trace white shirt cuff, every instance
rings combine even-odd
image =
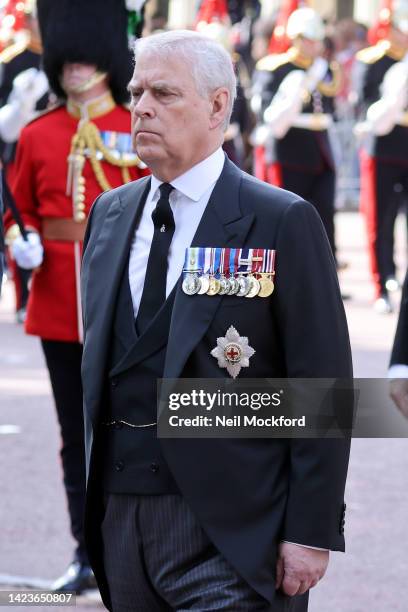
[[[322,548],[311,546],[301,544],[287,541],[283,541],[283,542],[293,544],[300,547],[307,548],[315,550],[324,551],[329,551],[329,549]]]
[[[408,365],[402,364],[394,364],[389,368],[388,373],[388,379],[408,378]]]

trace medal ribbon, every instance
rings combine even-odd
[[[208,247],[204,249],[204,273],[206,274],[210,274],[211,270],[211,255],[212,249]]]
[[[239,266],[238,271],[241,272],[250,272],[252,263],[252,255],[253,249],[249,249],[243,248],[241,251],[239,259]]]
[[[241,249],[238,248],[236,249],[235,250],[234,264],[233,271],[234,269],[234,274],[238,272],[239,266],[239,260],[241,257]]]
[[[222,250],[221,248],[215,248],[214,251],[214,275],[218,278],[220,270],[220,266]]]
[[[202,247],[199,247],[198,250],[198,267],[201,274],[203,274],[205,270],[204,271],[205,265],[205,253],[206,249]]]
[[[198,264],[199,248],[197,247],[190,247],[189,250],[189,256],[190,254],[188,265],[189,266],[188,270],[191,271],[197,271],[198,269]]]
[[[224,250],[223,248],[224,253],[223,260],[223,274],[227,279],[230,275],[230,255],[231,249],[229,248],[225,248]]]
[[[214,266],[215,254],[215,249],[213,248],[209,248],[210,254],[210,274],[213,278],[215,274]]]
[[[252,270],[251,270],[254,275],[258,274],[262,271],[264,260],[264,255],[265,249],[254,249],[252,265]]]
[[[276,252],[275,250],[267,249],[265,251],[263,263],[262,272],[270,275],[274,275],[275,273],[275,258]]]
[[[229,264],[229,277],[234,277],[236,269],[235,268],[236,253],[239,249],[232,248],[230,249]]]

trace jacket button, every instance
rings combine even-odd
[[[152,463],[150,466],[150,470],[154,473],[158,472],[159,468],[159,465],[156,463]]]
[[[118,384],[118,380],[117,378],[113,378],[111,381],[111,385],[114,389],[115,386],[116,388]]]
[[[115,470],[119,472],[124,470],[124,462],[122,461],[117,461],[115,465]]]

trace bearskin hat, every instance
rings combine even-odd
[[[64,63],[83,63],[95,65],[99,71],[108,73],[111,92],[116,102],[120,104],[126,102],[129,97],[126,87],[131,77],[133,61],[128,41],[128,16],[124,0],[63,0],[37,0],[38,17],[43,44],[43,67],[53,91],[60,97],[67,97],[60,84],[60,78]]]

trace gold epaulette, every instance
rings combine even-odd
[[[288,53],[284,53],[280,54],[271,54],[259,60],[256,64],[255,69],[259,71],[269,71],[273,72],[278,68],[290,62],[290,57]]]
[[[29,40],[21,40],[6,47],[0,54],[0,63],[6,64],[13,60],[16,57],[22,53],[27,49]]]
[[[387,54],[390,50],[390,45],[389,41],[383,40],[374,45],[360,50],[356,55],[356,59],[361,62],[367,64],[373,64],[378,61]]]

